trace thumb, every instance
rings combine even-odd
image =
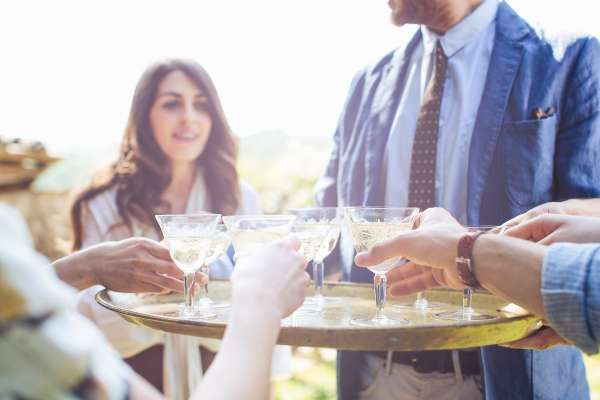
[[[355,258],[355,263],[359,266],[366,267],[379,264],[389,259],[401,257],[410,258],[411,249],[416,238],[419,234],[419,231],[411,231],[397,236],[394,238],[374,246],[368,251],[357,254]]]

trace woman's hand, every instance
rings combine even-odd
[[[536,242],[546,245],[559,242],[585,243],[600,242],[600,218],[575,216],[568,215],[546,214],[525,221],[507,230],[506,235]]]
[[[151,292],[158,293],[168,291],[183,291],[182,272],[172,261],[168,249],[162,245],[152,240],[144,238],[130,238],[120,241],[103,243],[90,247],[58,260],[53,264],[60,278],[70,284],[80,289],[96,284],[100,284],[111,290],[122,292]],[[198,278],[205,279],[203,275]]]
[[[251,312],[264,312],[269,309],[275,310],[279,319],[283,318],[289,315],[303,303],[306,289],[310,282],[309,276],[305,270],[307,262],[297,251],[300,247],[300,243],[297,239],[290,237],[277,242],[250,257],[245,257],[239,260],[232,275],[232,300],[234,309],[242,308]]]

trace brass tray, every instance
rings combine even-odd
[[[437,318],[435,312],[459,309],[462,299],[462,292],[447,290],[433,290],[425,293],[428,300],[446,304],[446,308],[425,313],[408,310],[394,310],[392,304],[414,300],[414,296],[408,296],[388,299],[384,313],[389,316],[402,316],[410,321],[409,325],[397,327],[368,328],[351,325],[349,321],[352,317],[372,315],[376,311],[372,285],[326,282],[324,292],[326,296],[342,297],[345,304],[339,306],[325,308],[321,315],[295,315],[283,321],[278,340],[279,344],[299,346],[326,347],[339,349],[379,351],[384,350],[404,351],[454,349],[476,347],[505,343],[526,337],[541,327],[541,319],[510,303],[485,292],[474,292],[473,303],[476,310],[497,316],[497,319],[484,321],[450,321]],[[179,304],[183,300],[181,295],[141,295],[117,293],[104,290],[95,295],[99,304],[118,313],[125,319],[136,324],[167,332],[212,338],[222,338],[230,309],[218,312],[217,318],[211,320],[185,319],[178,315]],[[230,299],[230,284],[226,281],[213,281],[209,284],[211,299]]]

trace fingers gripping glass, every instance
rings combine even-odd
[[[345,216],[349,226],[354,247],[357,252],[369,251],[375,245],[395,237],[413,229],[414,222],[418,214],[418,208],[372,208],[361,207],[357,208],[347,208]],[[376,305],[376,314],[371,318],[355,318],[350,320],[350,324],[369,327],[405,325],[409,323],[405,318],[391,318],[383,314],[386,294],[386,273],[397,265],[400,260],[395,258],[367,268],[374,273],[374,286]]]

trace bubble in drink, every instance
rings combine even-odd
[[[412,229],[412,223],[404,223],[372,222],[370,223],[352,223],[350,228],[354,247],[357,252],[369,251],[374,245],[395,237]],[[400,258],[393,258],[385,261],[377,265],[367,268],[372,272],[377,274],[386,273],[394,267]]]

